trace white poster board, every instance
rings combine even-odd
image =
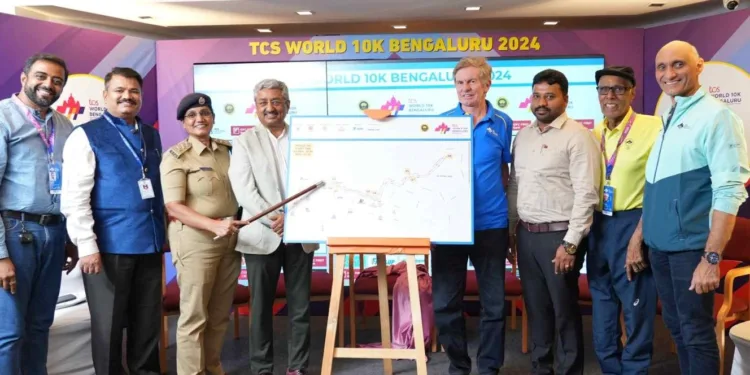
[[[288,187],[290,195],[323,180],[324,186],[286,206],[284,241],[288,243],[325,243],[328,237],[407,237],[428,238],[435,244],[473,244],[472,126],[470,117],[418,116],[398,116],[379,121],[363,116],[294,116],[290,123]]]

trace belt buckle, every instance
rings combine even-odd
[[[52,219],[52,217],[51,215],[43,214],[44,215],[40,215],[39,224],[43,226],[47,225]]]

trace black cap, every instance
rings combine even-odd
[[[598,70],[595,74],[597,84],[602,76],[611,75],[620,77],[630,81],[633,86],[636,86],[636,81],[634,71],[631,67],[625,66],[613,66],[600,70]]]
[[[192,108],[206,106],[211,110],[212,114],[214,113],[213,109],[211,105],[211,99],[208,95],[201,93],[193,93],[185,96],[180,102],[177,108],[177,118],[180,122],[183,120],[187,111]]]

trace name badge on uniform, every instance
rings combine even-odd
[[[143,178],[138,181],[139,190],[142,198],[142,199],[146,200],[147,199],[151,199],[155,197],[155,196],[152,185],[151,180],[147,178]]]
[[[604,215],[611,216],[613,215],[613,209],[615,194],[615,188],[607,183],[604,187],[603,196],[603,203],[602,212]]]
[[[49,184],[50,194],[61,194],[62,186],[62,165],[58,162],[52,162],[48,164],[49,180]]]

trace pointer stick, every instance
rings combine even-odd
[[[324,180],[310,186],[303,190],[291,196],[272,206],[260,213],[242,222],[247,225],[253,222],[270,213],[292,201],[297,199],[302,196],[312,191],[325,185]],[[222,237],[220,236],[215,236],[214,241]]]

